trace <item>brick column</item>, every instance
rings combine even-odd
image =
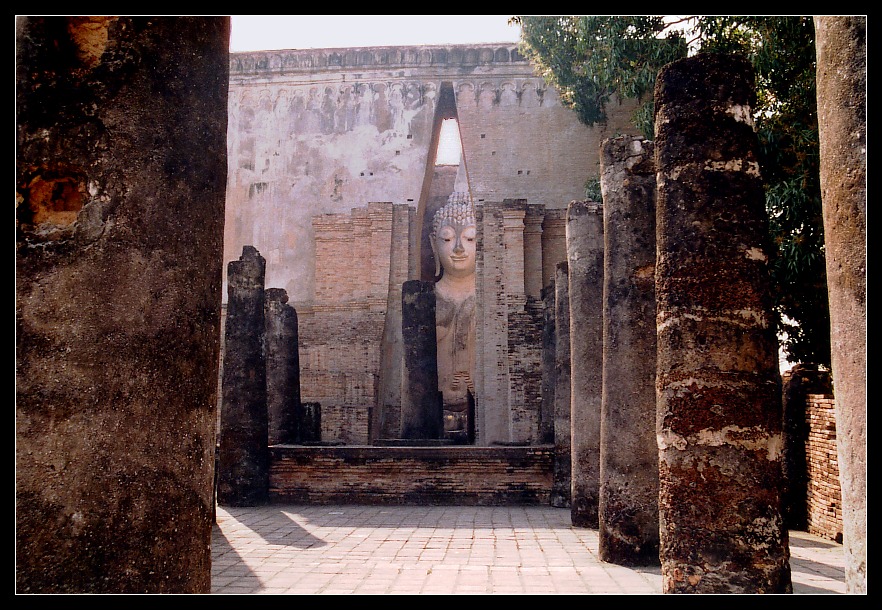
[[[298,321],[296,310],[288,303],[287,291],[279,288],[269,288],[265,293],[266,384],[267,398],[268,440],[269,444],[300,442],[299,428],[302,418],[302,410],[300,392]]]
[[[552,506],[561,507],[571,507],[571,474],[572,470],[571,459],[571,372],[570,337],[570,311],[568,265],[565,261],[557,265],[555,278],[553,283],[555,295],[554,305],[555,311],[555,346],[554,379],[555,383],[554,402],[554,443],[555,447],[552,494]]]
[[[268,439],[266,361],[264,350],[265,324],[265,260],[253,246],[244,246],[240,260],[230,262],[227,269],[228,296],[223,367],[221,422],[218,469],[218,504],[230,506],[250,506],[265,503],[268,499]]]
[[[670,63],[660,71],[655,89],[657,186],[657,426],[660,474],[661,561],[664,593],[783,593],[791,591],[788,538],[781,514],[782,424],[780,381],[768,265],[768,230],[758,158],[758,144],[751,117],[755,97],[753,69],[745,58],[722,55],[702,55]]]
[[[601,560],[622,565],[659,565],[658,481],[658,451],[655,432],[656,397],[655,392],[656,355],[655,300],[655,180],[654,144],[639,137],[621,136],[605,141],[601,148],[601,181],[604,203],[603,373],[599,520],[599,550]]]
[[[867,205],[866,144],[867,74],[866,16],[815,17],[817,64],[817,85],[820,155],[820,178],[822,191],[827,275],[831,324],[831,366],[836,396],[839,465],[843,508],[843,533],[846,561],[846,584],[848,593],[866,593],[867,517],[867,399],[866,209]]]
[[[440,439],[443,431],[441,399],[438,388],[437,352],[434,283],[417,280],[409,280],[402,285],[402,339],[404,355],[402,373],[401,438],[411,440]]]
[[[600,437],[602,378],[602,293],[603,271],[603,205],[589,201],[572,201],[568,206],[566,234],[568,266],[570,314],[571,376],[571,451],[572,455],[571,518],[574,526],[598,528],[598,511],[600,472]]]

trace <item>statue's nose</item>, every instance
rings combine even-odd
[[[457,254],[464,252],[464,248],[462,244],[462,241],[458,238],[457,237],[453,251],[455,253],[459,253]]]

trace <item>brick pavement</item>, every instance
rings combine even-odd
[[[598,530],[571,527],[569,510],[543,506],[449,507],[335,505],[271,505],[259,507],[219,507],[212,538],[212,594],[660,594],[660,568],[628,568],[598,561]],[[842,545],[802,532],[791,532],[791,564],[795,594],[845,593]]]

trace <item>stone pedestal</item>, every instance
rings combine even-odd
[[[603,239],[603,205],[590,201],[573,201],[568,206],[566,231],[570,308],[572,461],[571,515],[573,526],[598,528],[598,514],[600,471],[600,435],[602,379],[602,299],[604,246]]]
[[[747,59],[724,55],[701,55],[668,64],[660,72],[655,87],[657,188],[657,433],[659,449],[661,557],[664,593],[783,593],[791,591],[788,536],[781,514],[782,428],[781,392],[768,263],[770,249],[757,137],[753,130],[754,74]]]
[[[658,565],[659,530],[658,515],[658,451],[655,432],[656,397],[655,392],[656,355],[655,290],[655,168],[652,143],[639,137],[621,136],[604,142],[601,149],[601,183],[604,201],[603,377],[599,519],[599,551],[601,560],[622,565]]]

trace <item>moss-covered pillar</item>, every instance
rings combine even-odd
[[[229,506],[254,506],[268,502],[268,430],[265,337],[265,260],[253,246],[244,246],[241,258],[228,263],[227,272],[228,295],[223,366],[221,421],[218,474],[218,504]]]
[[[769,243],[757,139],[751,118],[755,102],[753,69],[745,58],[726,55],[700,55],[668,64],[658,75],[655,91],[655,135],[657,174],[657,427],[660,475],[661,558],[664,593],[782,593],[791,591],[788,538],[781,514],[782,432],[781,390],[768,265]]]
[[[566,232],[570,313],[571,390],[571,519],[574,526],[598,528],[598,515],[600,474],[600,432],[602,385],[602,298],[603,276],[603,205],[589,201],[573,201],[568,205]]]
[[[604,202],[603,375],[600,468],[599,551],[601,560],[622,565],[659,565],[658,478],[658,452],[655,430],[656,397],[655,390],[656,359],[655,288],[655,192],[656,182],[653,143],[640,137],[621,136],[603,141],[601,148],[601,184]]]
[[[289,443],[299,442],[300,438],[299,427],[303,418],[300,391],[300,382],[298,320],[296,311],[288,302],[287,291],[279,288],[268,288],[265,294],[266,385],[267,397],[268,439],[269,444]]]
[[[565,261],[557,264],[553,284],[555,297],[554,301],[555,333],[554,381],[555,385],[554,398],[554,449],[553,482],[551,500],[552,506],[565,508],[570,507],[571,495],[571,399],[571,375],[569,295],[568,263]]]
[[[17,131],[16,224],[16,593],[210,593],[212,508],[226,165],[229,17],[80,17],[17,17],[16,22],[16,109]]]
[[[443,432],[442,407],[438,383],[435,293],[434,283],[418,280],[407,280],[402,286],[402,339],[403,347],[401,425],[401,438],[411,440],[436,440],[442,438]]]
[[[867,73],[866,16],[815,17],[817,65],[817,87],[820,153],[820,177],[822,192],[827,279],[831,321],[831,366],[836,399],[837,443],[843,515],[843,541],[846,558],[846,586],[849,593],[866,593],[867,517],[867,480],[866,391],[867,387],[866,220],[867,195],[866,154]]]

